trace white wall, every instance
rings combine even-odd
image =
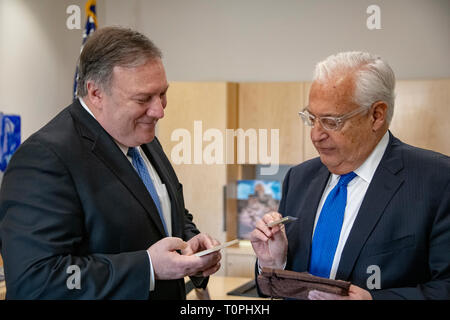
[[[81,40],[81,30],[69,31],[66,27],[66,7],[75,1],[30,0],[26,1],[16,0],[0,0],[0,111],[7,113],[21,114],[22,126],[22,140],[41,127],[65,106],[71,102],[71,94],[76,60],[80,50]]]
[[[115,9],[121,0],[107,1],[104,21],[108,24],[126,24],[137,28],[149,36],[163,50],[169,80],[202,81],[285,81],[310,80],[315,63],[336,52],[351,50],[364,50],[380,54],[390,62],[399,79],[438,78],[450,76],[450,0],[240,0],[141,0],[127,1],[128,5]],[[377,4],[381,10],[381,30],[368,30],[366,23],[368,16],[365,9],[372,4]]]
[[[450,1],[442,0],[209,0],[97,0],[97,8],[100,26],[111,25],[127,25],[144,32],[162,49],[169,80],[190,81],[285,81],[310,80],[314,64],[330,54],[344,50],[361,49],[379,53],[390,62],[399,79],[435,78],[450,77]],[[81,43],[82,30],[67,30],[66,25],[66,7],[72,4],[80,5],[84,16],[84,0],[0,0],[0,111],[20,114],[22,118],[22,137],[26,138],[43,125],[71,101],[74,69]],[[382,30],[369,31],[366,27],[366,8],[371,4],[378,4],[381,9]]]

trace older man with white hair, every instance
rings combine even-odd
[[[331,56],[317,64],[308,104],[300,113],[305,124],[312,127],[311,139],[320,156],[290,169],[285,178],[279,212],[268,213],[259,221],[251,236],[251,241],[258,258],[258,267],[282,268],[301,272],[306,271],[318,277],[351,281],[349,295],[344,297],[315,290],[309,291],[308,299],[450,299],[450,158],[445,155],[407,145],[392,135],[388,128],[394,112],[395,88],[395,76],[389,65],[378,56],[363,52],[345,52]],[[299,218],[297,223],[269,228],[266,224],[287,215]]]

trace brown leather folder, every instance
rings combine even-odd
[[[332,293],[344,296],[348,295],[348,291],[351,283],[346,281],[329,279],[315,276],[312,275],[307,272],[298,272],[286,270],[267,268],[262,268],[262,272],[257,278],[258,283],[261,293],[273,298],[290,298],[303,300],[307,299],[309,291],[313,290],[317,290],[325,292]]]

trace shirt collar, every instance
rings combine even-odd
[[[353,171],[361,178],[365,181],[370,184],[371,181],[387,147],[389,140],[389,134],[387,130],[386,132],[375,148],[369,156],[360,167]],[[332,174],[331,181],[339,179],[340,175]]]
[[[78,98],[81,105],[94,119],[96,119],[93,113],[92,112],[81,97]],[[120,149],[124,154],[126,157],[128,152],[128,147],[124,145],[117,141],[118,140],[113,139],[114,141]]]
[[[389,140],[389,134],[387,130],[385,134],[370,155],[360,167],[354,171],[357,175],[363,179],[368,183],[370,183],[380,162],[387,147]]]
[[[95,119],[95,117],[89,108],[85,103],[83,99],[80,97],[78,98],[80,103],[85,110]]]

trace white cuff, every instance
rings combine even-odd
[[[148,255],[150,267],[150,282],[149,291],[154,291],[155,287],[155,279],[153,267],[151,259],[151,257],[148,251],[146,251]]]
[[[259,264],[259,260],[257,260],[258,274],[261,274],[262,270],[262,269]],[[285,269],[287,262],[288,261],[285,261],[282,267],[283,271]]]

